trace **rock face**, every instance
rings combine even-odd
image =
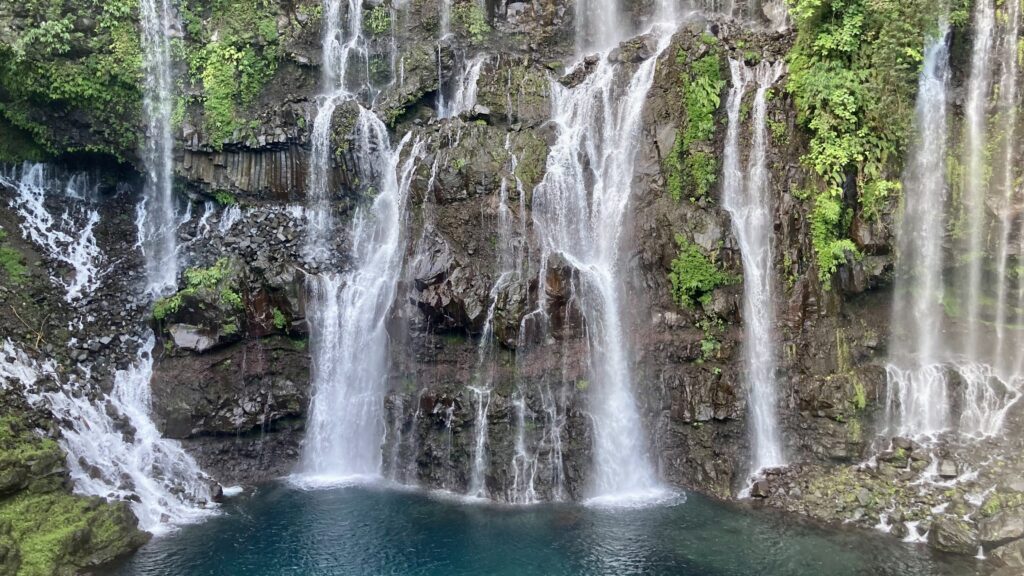
[[[475,439],[486,415],[486,489],[491,498],[519,502],[587,497],[593,464],[588,328],[574,286],[579,274],[570,262],[554,254],[541,270],[539,232],[531,211],[534,188],[544,180],[549,149],[559,134],[551,121],[551,88],[579,86],[597,68],[598,54],[575,65],[570,2],[510,2],[491,16],[486,34],[472,34],[456,23],[453,37],[438,45],[436,5],[405,1],[382,35],[373,35],[366,72],[374,76],[374,109],[388,124],[394,141],[407,133],[420,145],[404,220],[405,266],[387,319],[391,359],[382,473],[397,481],[466,492],[475,456]],[[108,388],[112,369],[132,359],[119,335],[139,332],[143,321],[157,334],[152,415],[166,436],[182,440],[206,469],[224,484],[254,483],[289,473],[299,456],[310,389],[305,275],[321,271],[305,257],[304,206],[312,129],[321,81],[318,1],[268,2],[260,38],[234,34],[240,49],[274,47],[278,57],[254,95],[230,101],[229,130],[214,123],[212,77],[185,70],[179,123],[176,125],[175,170],[181,203],[190,208],[178,229],[182,257],[187,263],[179,291],[160,300],[149,314],[145,299],[126,287],[138,283],[139,257],[124,204],[138,202],[139,178],[109,165],[103,173],[128,184],[104,214],[98,240],[132,274],[80,305],[83,318],[93,318],[71,345],[49,349],[70,371],[76,362],[96,359],[96,395]],[[944,504],[929,533],[933,547],[973,555],[979,543],[1016,563],[1022,528],[1012,510],[1018,490],[998,489],[995,510],[984,520],[973,501],[1003,477],[981,473],[978,483],[920,495],[913,482],[934,464],[938,477],[965,481],[981,460],[956,450],[938,455],[907,438],[874,437],[883,432],[888,324],[892,306],[893,227],[896,198],[868,219],[854,197],[849,215],[851,238],[863,252],[840,266],[832,282],[820,280],[811,243],[813,206],[804,193],[806,137],[799,129],[785,77],[771,93],[768,164],[774,204],[779,413],[790,468],[773,472],[752,486],[751,495],[768,504],[834,522],[923,528]],[[658,63],[645,108],[620,262],[635,391],[651,456],[665,483],[730,498],[749,486],[746,391],[742,387],[742,263],[716,181],[704,195],[685,189],[681,199],[671,198],[676,143],[692,120],[682,91],[684,82],[703,58],[717,59],[719,72],[728,77],[728,57],[752,63],[783,59],[795,35],[786,30],[783,2],[760,3],[773,32],[733,20],[699,17],[682,25]],[[349,270],[352,249],[347,227],[376,192],[357,180],[352,147],[357,110],[353,103],[339,106],[331,119],[331,202],[339,226],[330,246],[332,270]],[[23,341],[73,342],[66,322],[48,317],[45,309],[62,300],[45,281],[17,291],[0,286],[0,303],[34,311],[25,324],[0,313],[0,327]],[[682,239],[725,274],[736,279],[687,304],[675,301],[670,276]],[[487,54],[477,86],[477,105],[461,117],[438,120],[436,102],[477,52]],[[189,51],[214,37],[228,41],[231,25],[204,5],[202,14],[189,16],[183,42]],[[649,35],[623,41],[609,56],[624,78],[655,53]],[[94,113],[73,115],[67,148],[92,145],[97,141]],[[20,465],[0,470],[0,492],[23,489],[38,474]],[[0,7],[0,48],[30,17]],[[726,138],[722,106],[712,116],[712,137],[700,145],[716,155]],[[489,316],[496,350],[482,366],[480,342]],[[101,138],[117,154],[131,162],[135,147]],[[53,129],[67,116],[40,113],[38,121]],[[0,217],[4,231],[19,223],[4,204]],[[519,257],[513,273],[502,267],[509,248]],[[502,221],[513,223],[512,246],[504,246]],[[485,376],[494,384],[486,396],[472,390]],[[34,269],[43,258],[18,244]]]

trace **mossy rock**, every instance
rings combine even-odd
[[[73,494],[66,490],[67,478],[64,466],[65,455],[55,440],[41,436],[31,429],[26,418],[16,413],[0,416],[0,539],[0,573],[25,576],[71,575],[107,563],[136,549],[148,540],[148,535],[137,529],[137,520],[126,502],[111,503],[96,497],[90,498]]]

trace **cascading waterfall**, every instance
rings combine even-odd
[[[77,493],[130,501],[141,529],[155,533],[165,532],[175,525],[194,522],[211,515],[212,509],[204,508],[210,497],[207,479],[200,471],[196,463],[176,442],[163,439],[150,418],[149,378],[152,372],[152,351],[155,341],[151,335],[140,348],[136,365],[115,374],[114,386],[105,403],[89,401],[88,367],[82,367],[86,376],[84,382],[73,378],[61,383],[52,360],[40,365],[7,340],[0,348],[0,388],[18,384],[31,405],[49,410],[62,425],[61,445],[67,453],[67,464]],[[43,379],[55,379],[57,387],[40,386]],[[124,436],[125,422],[135,431],[130,439]],[[115,413],[122,422],[112,417]]]
[[[313,394],[297,482],[307,485],[336,482],[359,477],[375,477],[380,474],[384,425],[383,404],[388,367],[386,317],[394,298],[401,265],[404,214],[407,194],[420,144],[416,141],[404,163],[400,158],[410,138],[409,134],[392,150],[386,126],[373,112],[355,102],[363,94],[373,97],[367,74],[350,67],[356,61],[368,68],[368,55],[362,30],[363,17],[361,0],[328,0],[325,6],[323,48],[325,94],[321,98],[312,136],[307,246],[313,259],[325,259],[333,226],[331,211],[331,123],[336,107],[352,101],[359,112],[353,132],[354,171],[360,181],[377,192],[370,207],[357,209],[351,225],[353,269],[346,273],[329,272],[309,277]]]
[[[980,312],[985,245],[985,207],[987,194],[985,157],[987,141],[987,104],[991,88],[993,40],[995,24],[994,0],[980,0],[975,3],[974,36],[971,63],[971,71],[967,87],[967,101],[965,105],[965,159],[964,214],[967,238],[965,248],[968,261],[967,268],[961,280],[966,327],[963,351],[967,358],[978,359],[981,324]]]
[[[58,219],[45,207],[45,199],[48,191],[63,188],[65,197],[78,200],[83,203],[94,194],[82,189],[83,175],[72,175],[64,186],[50,173],[47,165],[26,163],[19,168],[15,168],[6,173],[0,173],[0,183],[19,192],[10,203],[22,219],[21,229],[23,236],[42,248],[54,260],[70,268],[73,272],[70,278],[54,277],[53,281],[66,289],[65,301],[72,303],[96,289],[104,272],[101,268],[105,258],[96,241],[94,229],[99,222],[99,212],[87,206],[78,206],[74,209],[66,209]]]
[[[143,156],[146,178],[143,202],[139,206],[140,244],[145,254],[149,292],[158,295],[174,289],[177,283],[178,263],[176,243],[177,223],[173,192],[173,141],[171,117],[174,105],[174,100],[169,37],[173,35],[176,24],[171,0],[141,0],[140,9],[142,27],[144,112],[147,123],[146,144]]]
[[[455,81],[452,97],[447,101],[439,95],[438,110],[438,117],[444,119],[458,116],[475,108],[477,98],[478,82],[483,66],[487,60],[486,54],[480,54],[464,63],[462,72]],[[439,94],[443,94],[443,90],[439,90]]]
[[[964,126],[964,177],[961,204],[950,206],[947,215],[946,148],[946,105],[949,73],[945,31],[928,45],[917,110],[918,141],[905,178],[906,198],[897,268],[897,297],[893,313],[894,349],[888,371],[888,416],[890,433],[930,437],[951,429],[969,438],[999,434],[1009,408],[1021,397],[1021,333],[1013,323],[1020,319],[1024,287],[1011,292],[1010,256],[1020,249],[1013,247],[1012,230],[1020,226],[1015,173],[1017,107],[1019,97],[1016,47],[1020,26],[1020,9],[1016,2],[997,7],[991,0],[975,3],[971,69],[967,84]],[[944,275],[947,265],[941,247],[948,223],[966,230],[949,278]],[[962,338],[939,338],[945,331],[960,334]],[[989,113],[989,102],[995,103],[996,123]],[[990,263],[995,265],[996,276],[985,276]],[[994,62],[1001,66],[1001,74],[996,75]]]
[[[761,62],[753,71],[739,61],[729,59],[732,82],[727,104],[728,125],[723,164],[723,206],[730,215],[733,229],[740,246],[744,273],[744,379],[751,417],[752,453],[752,472],[784,464],[785,460],[777,422],[775,370],[776,366],[774,301],[773,242],[774,209],[770,195],[766,151],[767,136],[766,119],[767,106],[766,93],[783,73],[782,63]],[[741,130],[741,103],[751,80],[757,84],[751,123],[752,143],[746,172],[742,170],[739,137]]]
[[[904,179],[905,201],[902,223],[897,232],[898,252],[892,326],[894,330],[892,360],[888,367],[888,408],[897,412],[888,416],[896,434],[920,433],[933,435],[949,426],[947,386],[940,343],[943,293],[943,264],[942,241],[945,225],[944,209],[947,195],[946,174],[947,95],[949,83],[949,56],[946,25],[943,25],[938,36],[930,41],[925,51],[924,66],[920,75],[915,117],[916,139]]]
[[[552,118],[559,134],[549,153],[544,180],[534,189],[533,206],[534,222],[542,248],[540,277],[543,286],[546,265],[556,254],[569,263],[578,275],[581,308],[585,318],[590,346],[590,366],[593,384],[590,393],[590,407],[594,430],[594,474],[592,492],[595,504],[649,499],[662,493],[650,461],[641,419],[633,393],[629,351],[621,306],[620,237],[629,203],[636,151],[639,145],[642,109],[652,83],[658,56],[667,48],[671,36],[668,30],[656,27],[657,48],[653,56],[639,65],[622,93],[615,89],[618,66],[608,60],[607,54],[601,54],[593,71],[580,85],[570,89],[552,81]]]
[[[363,9],[361,0],[326,0],[324,7],[324,30],[322,39],[324,92],[318,99],[318,108],[310,138],[311,146],[308,195],[306,244],[308,257],[315,261],[323,261],[330,258],[329,247],[333,229],[331,166],[333,157],[331,135],[332,122],[336,108],[343,103],[357,98],[359,92],[370,88],[359,80],[360,75],[350,69],[353,64],[368,66],[368,56],[362,31]]]
[[[388,370],[386,318],[394,299],[402,258],[402,229],[407,195],[420,145],[416,142],[404,162],[400,158],[411,136],[407,134],[395,149],[391,148],[385,125],[371,111],[361,108],[355,132],[360,177],[372,178],[375,174],[378,193],[370,208],[357,210],[352,222],[353,270],[346,274],[327,273],[309,278],[311,297],[310,307],[312,334],[311,340],[313,393],[300,471],[305,483],[331,483],[356,477],[379,476],[384,428],[383,404]]]
[[[577,0],[575,7],[575,33],[577,52],[581,54],[600,49],[604,49],[617,43],[628,34],[628,30],[621,25],[628,20],[623,14],[618,0]]]

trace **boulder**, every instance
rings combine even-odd
[[[1024,537],[1024,513],[1016,510],[1006,510],[998,513],[991,517],[981,521],[979,525],[979,533],[982,544],[989,547],[996,547]]]
[[[176,347],[186,350],[190,350],[199,353],[205,352],[213,348],[217,342],[216,338],[206,335],[201,327],[187,324],[172,324],[168,330]]]
[[[1019,540],[990,551],[989,555],[995,562],[1009,568],[1017,570],[1015,571],[1006,573],[1019,574],[1024,570],[1024,541]]]
[[[751,497],[762,499],[770,497],[770,488],[768,482],[762,480],[758,480],[751,486],[750,493]]]
[[[978,532],[974,527],[958,517],[948,515],[944,515],[935,519],[932,524],[928,540],[929,546],[938,550],[957,554],[972,555],[976,554],[979,544]]]
[[[938,470],[938,475],[944,479],[951,479],[956,478],[959,474],[956,462],[948,459],[943,459],[939,461]]]

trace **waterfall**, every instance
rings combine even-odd
[[[23,236],[37,245],[53,260],[69,268],[73,272],[69,280],[59,276],[51,277],[53,282],[66,290],[65,300],[72,304],[97,288],[101,277],[106,272],[100,268],[105,258],[96,241],[94,229],[99,222],[99,213],[85,202],[95,197],[95,189],[81,189],[85,176],[81,174],[72,175],[63,187],[45,164],[26,163],[19,169],[14,167],[6,173],[0,173],[0,183],[17,191],[17,195],[12,199],[11,205],[22,219],[21,230]],[[65,209],[59,218],[50,212],[45,203],[47,191],[63,188],[65,197],[74,200],[71,207]]]
[[[987,189],[986,185],[987,105],[991,87],[993,40],[995,20],[994,0],[978,0],[975,4],[974,37],[965,108],[965,166],[966,178],[963,195],[964,217],[966,221],[967,239],[964,248],[967,259],[967,269],[960,280],[962,284],[961,294],[965,301],[964,312],[966,324],[964,354],[969,358],[977,358],[979,353],[979,339],[981,327],[980,308],[982,297],[982,281],[984,261],[986,224],[985,217]]]
[[[579,85],[571,89],[552,81],[552,121],[559,133],[550,150],[544,180],[534,189],[533,204],[534,223],[541,246],[541,287],[552,257],[560,257],[573,267],[590,345],[591,386],[589,400],[594,433],[594,475],[591,493],[596,503],[610,503],[649,498],[661,492],[647,449],[644,430],[632,388],[631,361],[622,309],[620,246],[634,172],[634,159],[641,136],[641,115],[659,55],[669,46],[670,32],[657,28],[655,54],[638,66],[624,90],[616,89],[617,66],[603,53],[589,76]]]
[[[484,477],[487,466],[487,413],[495,380],[496,366],[494,328],[494,320],[499,298],[506,287],[511,283],[522,279],[525,243],[525,228],[515,229],[512,212],[509,203],[509,176],[502,175],[498,206],[497,277],[489,293],[489,305],[479,345],[476,373],[476,386],[470,386],[476,400],[477,412],[475,423],[474,459],[468,495],[485,499],[488,495]],[[509,174],[516,184],[516,189],[520,203],[520,226],[525,226],[525,194],[520,180],[515,175],[518,160],[512,149],[511,134],[507,134],[504,147],[509,156]],[[524,426],[521,422],[517,429],[517,451],[513,463],[514,474],[518,472],[516,468],[518,462],[524,462],[528,459],[522,439]],[[522,399],[523,392],[520,387],[517,392]]]
[[[146,175],[143,203],[139,206],[140,232],[140,244],[146,257],[148,292],[158,295],[173,290],[177,284],[178,266],[176,242],[177,223],[173,193],[173,139],[171,122],[174,100],[169,37],[173,35],[176,25],[171,0],[141,0],[140,11],[142,27],[144,111],[147,127],[143,159]]]
[[[333,160],[332,133],[332,122],[336,108],[345,102],[356,99],[361,91],[368,91],[369,86],[360,82],[358,71],[353,72],[353,62],[368,67],[368,57],[362,32],[363,10],[362,0],[324,0],[324,30],[322,38],[323,76],[324,91],[318,99],[318,108],[310,137],[311,145],[309,176],[306,249],[308,257],[317,263],[331,259],[330,242],[333,230],[331,169]]]
[[[747,391],[751,418],[752,454],[752,472],[784,464],[785,460],[777,422],[775,373],[776,369],[774,292],[773,245],[774,208],[770,194],[766,152],[766,92],[783,73],[783,64],[763,62],[751,71],[741,62],[730,59],[732,85],[727,103],[728,125],[723,164],[723,206],[730,215],[733,229],[740,246],[744,275],[744,384]],[[751,124],[752,144],[745,173],[741,168],[739,137],[741,130],[740,108],[748,84],[752,79],[757,84]]]
[[[483,67],[487,60],[486,54],[480,54],[464,63],[462,72],[455,81],[453,93],[450,100],[445,100],[442,96],[443,90],[439,88],[438,117],[444,119],[458,116],[464,113],[472,111],[476,104],[479,78]]]
[[[896,295],[893,306],[893,360],[887,368],[889,420],[895,427],[892,431],[899,434],[917,433],[934,434],[949,426],[947,384],[939,338],[942,332],[943,264],[942,243],[945,225],[944,210],[947,195],[946,174],[947,95],[949,83],[949,52],[947,42],[947,27],[943,25],[938,36],[926,45],[924,65],[920,75],[915,117],[916,138],[904,177],[905,198],[902,223],[897,232],[898,256],[896,268]]]
[[[17,383],[28,402],[38,408],[49,410],[62,427],[61,445],[68,455],[66,460],[76,493],[107,498],[129,500],[141,529],[154,533],[166,532],[175,525],[198,521],[213,512],[205,507],[210,498],[207,479],[190,456],[174,441],[163,439],[149,417],[150,400],[148,383],[152,373],[152,351],[155,341],[151,334],[140,349],[136,365],[115,374],[114,386],[105,403],[90,400],[89,366],[80,366],[84,380],[71,379],[61,382],[54,362],[37,363],[7,340],[0,347],[0,387],[5,388]],[[53,380],[56,386],[43,385],[45,380]]]
[[[491,389],[472,387],[468,387],[473,394],[477,405],[475,425],[475,439],[473,449],[473,464],[468,495],[477,498],[488,498],[488,493],[485,478],[488,463],[487,444],[488,411],[491,400]]]
[[[1014,215],[1018,214],[1018,197],[1014,171],[1016,147],[1017,109],[1019,102],[1018,57],[1018,46],[1020,27],[1020,2],[1010,2],[1006,7],[1008,14],[1007,30],[1000,47],[1000,56],[1002,71],[999,95],[999,108],[1001,132],[1001,149],[997,158],[1002,163],[999,184],[1004,189],[999,209],[999,235],[997,249],[997,287],[995,323],[997,340],[996,355],[999,370],[1004,373],[1019,372],[1023,369],[1024,353],[1019,345],[1012,354],[1006,349],[1014,343],[1007,341],[1012,339],[1007,333],[1008,329],[1020,330],[1020,326],[1010,328],[1009,307],[1015,304],[1020,310],[1024,302],[1021,298],[1024,293],[1019,293],[1014,303],[1010,304],[1009,284],[1006,280],[1010,272],[1011,234],[1015,224]],[[1015,318],[1018,324],[1021,318]]]
[[[380,473],[384,427],[383,402],[387,384],[388,354],[387,315],[394,299],[402,258],[402,229],[407,195],[420,145],[416,142],[404,162],[400,158],[412,134],[408,134],[392,150],[385,125],[372,112],[361,107],[356,129],[357,172],[361,178],[372,178],[378,192],[370,207],[356,210],[351,227],[353,269],[347,273],[328,273],[309,277],[313,395],[303,448],[300,481],[309,483],[334,482],[355,477],[373,477]]]
[[[577,52],[582,54],[596,50],[603,50],[616,44],[625,37],[630,31],[622,25],[629,19],[623,14],[619,4],[619,0],[577,0],[575,6],[575,33]]]
[[[993,1],[983,0],[975,4],[973,45],[965,108],[964,147],[965,178],[961,203],[950,206],[947,215],[946,148],[947,130],[946,105],[949,76],[946,25],[938,38],[930,40],[921,77],[916,120],[917,140],[905,177],[906,198],[902,225],[898,233],[897,292],[893,313],[893,351],[888,373],[887,411],[890,433],[931,438],[944,431],[953,430],[968,438],[998,435],[1008,410],[1022,395],[1020,328],[1010,325],[1010,308],[1022,304],[1023,290],[1020,286],[1011,304],[1010,271],[1012,228],[1021,226],[1014,173],[1018,91],[1016,49],[1021,8],[1015,3],[1002,6],[999,16]],[[941,249],[947,226],[955,230],[964,228],[952,276],[945,277],[946,261]],[[986,277],[986,266],[993,261],[998,275]],[[999,121],[994,122],[989,112],[989,102],[994,102]],[[984,287],[994,288],[994,311],[988,309],[992,296]],[[959,334],[962,338],[942,338],[944,331]],[[994,60],[1002,66],[1002,75],[995,75]],[[994,224],[990,205],[996,207]],[[1012,320],[1020,320],[1019,309]]]

